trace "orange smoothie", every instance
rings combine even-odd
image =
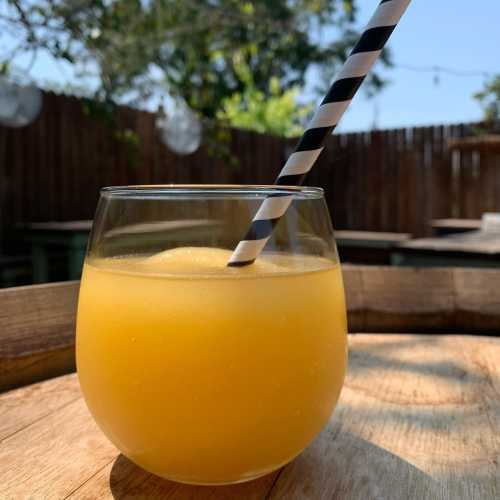
[[[178,481],[211,484],[240,481],[266,473],[289,461],[304,449],[327,422],[340,394],[346,368],[346,316],[340,267],[323,258],[274,256],[259,258],[255,264],[241,268],[226,268],[230,251],[204,248],[178,248],[147,257],[88,259],[83,272],[79,301],[77,329],[77,366],[81,387],[89,408],[104,433],[131,460],[151,472]]]

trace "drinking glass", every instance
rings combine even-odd
[[[328,421],[339,396],[346,369],[346,317],[342,278],[330,220],[322,189],[309,187],[164,185],[102,188],[89,244],[80,289],[77,325],[77,367],[81,388],[90,411],[106,436],[132,461],[152,473],[176,481],[199,484],[223,484],[249,480],[265,474],[289,462],[307,446]],[[277,224],[266,247],[254,264],[242,267],[227,267],[231,251],[245,234],[261,202],[270,195],[293,195],[293,202]]]

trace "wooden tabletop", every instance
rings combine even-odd
[[[430,222],[432,227],[461,228],[466,228],[471,230],[480,228],[482,223],[481,219],[466,219],[448,218],[443,219],[434,219]]]
[[[403,242],[409,239],[411,235],[407,233],[381,232],[373,231],[364,231],[342,230],[335,230],[334,233],[336,241],[342,240],[346,240],[368,242],[380,242],[392,244]]]
[[[27,224],[23,227],[32,231],[45,231],[68,232],[90,232],[92,225],[92,220],[76,220],[72,221],[59,221],[39,222],[35,222]]]
[[[176,221],[161,221],[146,223],[126,225],[107,232],[105,236],[113,236],[123,234],[136,234],[154,232],[174,231],[180,229],[202,228],[207,227],[211,228],[220,226],[221,222],[217,220],[197,219],[187,219]],[[30,223],[23,226],[32,231],[80,232],[90,232],[93,220],[76,220],[74,221],[66,221],[62,222],[56,221]]]
[[[222,226],[222,222],[218,220],[198,219],[184,219],[186,220],[160,221],[146,223],[132,224],[118,227],[114,229],[107,231],[104,236],[109,237],[131,234],[139,234],[157,232],[161,233],[170,232],[174,232],[186,229],[193,229],[197,230],[205,228],[212,229],[217,228]]]
[[[377,335],[358,334],[350,337],[350,356],[349,371],[339,404],[328,426],[309,448],[288,466],[257,481],[227,487],[193,487],[166,481],[145,472],[130,462],[111,445],[94,424],[81,397],[76,376],[68,375],[15,390],[0,395],[0,498],[5,499],[202,499],[284,499],[288,500],[317,499],[398,499],[482,499],[500,499],[500,338],[459,336]]]
[[[469,253],[489,255],[493,255],[500,254],[500,233],[477,230],[478,231],[470,231],[463,233],[431,238],[421,238],[402,243],[398,245],[398,249],[407,250],[414,250],[436,252],[446,252]]]
[[[431,227],[438,229],[444,229],[464,231],[471,230],[477,230],[481,228],[482,223],[482,219],[464,219],[448,218],[446,219],[433,219],[431,222]]]

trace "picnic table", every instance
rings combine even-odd
[[[200,487],[177,484],[151,475],[130,462],[103,436],[92,419],[81,396],[75,373],[63,374],[74,369],[74,321],[78,282],[0,290],[0,382],[7,391],[0,395],[0,497],[8,500],[22,498],[119,499],[320,499],[359,500],[384,499],[497,499],[500,489],[500,338],[477,335],[353,334],[349,337],[349,370],[339,403],[324,431],[298,458],[278,471],[250,483],[220,487]],[[500,333],[499,291],[497,286],[500,271],[456,269],[425,270],[347,266],[344,271],[350,324],[353,331],[429,331],[427,325],[443,332]],[[47,374],[60,376],[46,380]]]
[[[434,219],[431,221],[431,225],[433,232],[435,236],[442,236],[451,234],[477,230],[481,229],[482,222],[481,219],[468,219],[448,218],[446,219]]]
[[[476,267],[500,267],[500,233],[478,230],[455,234],[451,234],[446,236],[414,239],[400,244],[392,250],[391,263],[398,266],[453,266]]]
[[[68,252],[67,261],[67,276],[69,280],[79,279],[81,274],[89,236],[92,226],[92,220],[82,220],[78,221],[30,223],[24,226],[25,238],[32,244],[33,268],[33,283],[45,283],[49,281],[49,260],[52,246],[63,247]],[[188,219],[179,221],[160,221],[148,223],[132,224],[121,226],[107,232],[105,238],[111,239],[117,236],[121,246],[127,243],[127,236],[133,249],[138,237],[147,237],[149,242],[160,244],[181,238],[196,242],[195,235],[201,241],[205,240],[207,231],[214,231],[219,230],[221,225],[219,221],[211,221],[203,219]]]
[[[381,265],[390,263],[391,252],[396,245],[410,239],[411,235],[406,233],[364,231],[342,230],[335,230],[334,234],[337,245],[340,258],[342,262],[370,264],[376,264]]]
[[[32,247],[33,269],[33,279],[34,283],[44,283],[49,281],[49,266],[50,248],[55,246],[63,249],[67,251],[67,274],[69,279],[74,280],[80,277],[86,250],[87,243],[92,224],[92,220],[77,220],[62,222],[57,221],[30,223],[24,226],[25,239],[30,242]]]

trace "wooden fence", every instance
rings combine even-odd
[[[125,108],[120,111],[120,122],[139,134],[141,146],[135,161],[131,161],[125,145],[114,138],[112,130],[96,119],[85,115],[81,101],[76,98],[46,93],[44,97],[43,112],[33,124],[21,129],[0,128],[0,225],[5,229],[19,222],[92,218],[100,187],[107,185],[158,183],[272,183],[284,160],[295,142],[271,136],[236,130],[232,131],[230,145],[233,155],[239,159],[239,165],[232,166],[208,154],[204,149],[185,157],[175,155],[159,142],[156,131],[154,115]],[[471,151],[451,153],[447,146],[448,139],[471,135],[472,125],[461,125],[423,127],[336,135],[331,137],[325,150],[307,180],[307,184],[324,186],[335,228],[381,231],[399,231],[422,235],[427,232],[429,219],[441,217],[477,218],[485,211],[500,210],[500,154]]]

